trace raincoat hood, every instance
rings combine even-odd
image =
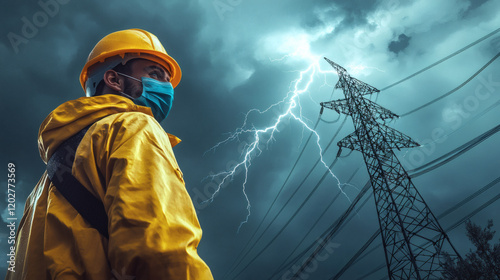
[[[60,144],[84,128],[107,116],[118,113],[133,112],[141,112],[154,117],[150,108],[136,105],[129,98],[111,94],[105,95],[90,97],[84,97],[64,103],[51,112],[43,122],[40,127],[38,135],[38,145],[41,158],[46,163]],[[174,135],[168,134],[172,147],[182,141]]]

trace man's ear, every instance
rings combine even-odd
[[[116,71],[112,70],[109,70],[104,73],[103,80],[106,86],[110,88],[112,90],[116,92],[120,92],[124,90],[124,81],[123,77],[119,76]]]

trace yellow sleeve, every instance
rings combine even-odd
[[[105,166],[101,166],[106,187],[104,198],[104,203],[109,219],[109,231],[108,258],[114,273],[123,277],[132,275],[136,279],[213,279],[209,268],[197,254],[197,248],[202,232],[191,199],[185,187],[181,172],[176,162],[168,136],[162,128],[153,118],[142,113],[124,113],[112,116],[108,128],[100,154],[105,158]]]

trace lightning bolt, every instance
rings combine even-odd
[[[351,65],[347,65],[346,69],[350,70],[348,72],[352,75],[356,75],[368,69],[372,69],[385,73],[385,71],[380,69],[376,67],[367,66],[362,64],[349,64]]]
[[[273,62],[280,61],[293,57],[297,57],[308,62],[307,68],[299,72],[299,78],[291,82],[290,88],[292,88],[284,99],[270,106],[266,110],[252,109],[246,113],[242,126],[238,128],[233,132],[224,140],[218,143],[206,152],[214,151],[226,143],[237,140],[244,134],[253,134],[253,140],[250,144],[246,144],[243,150],[242,155],[243,159],[236,164],[232,169],[215,174],[211,174],[205,178],[214,181],[218,177],[218,186],[210,198],[203,202],[205,203],[212,202],[225,183],[232,181],[238,170],[243,169],[245,175],[242,187],[243,194],[247,203],[247,215],[244,221],[241,222],[238,228],[238,232],[245,223],[247,223],[251,214],[251,204],[246,192],[248,180],[248,174],[253,158],[259,156],[262,152],[259,143],[267,138],[266,144],[268,145],[274,138],[275,133],[279,132],[278,127],[285,119],[292,119],[301,124],[303,128],[313,133],[315,136],[321,162],[335,181],[342,194],[350,201],[342,186],[351,185],[341,183],[337,176],[336,176],[323,159],[323,150],[320,144],[320,135],[306,123],[305,119],[302,115],[302,109],[300,105],[300,96],[308,92],[310,86],[313,82],[316,75],[319,73],[324,75],[326,84],[326,74],[338,74],[334,71],[325,71],[320,68],[321,57],[311,54],[308,43],[300,45],[296,50],[278,59],[269,59]],[[278,116],[274,123],[264,128],[248,127],[247,122],[251,113],[256,112],[260,114],[264,114],[273,108],[286,103],[284,112]]]

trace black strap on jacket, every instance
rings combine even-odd
[[[79,144],[87,131],[89,126],[82,130],[62,143],[56,150],[47,163],[47,170],[48,176],[57,189],[66,199],[92,227],[98,230],[104,237],[109,238],[108,229],[108,218],[102,202],[91,193],[73,176],[71,172],[76,151]]]

